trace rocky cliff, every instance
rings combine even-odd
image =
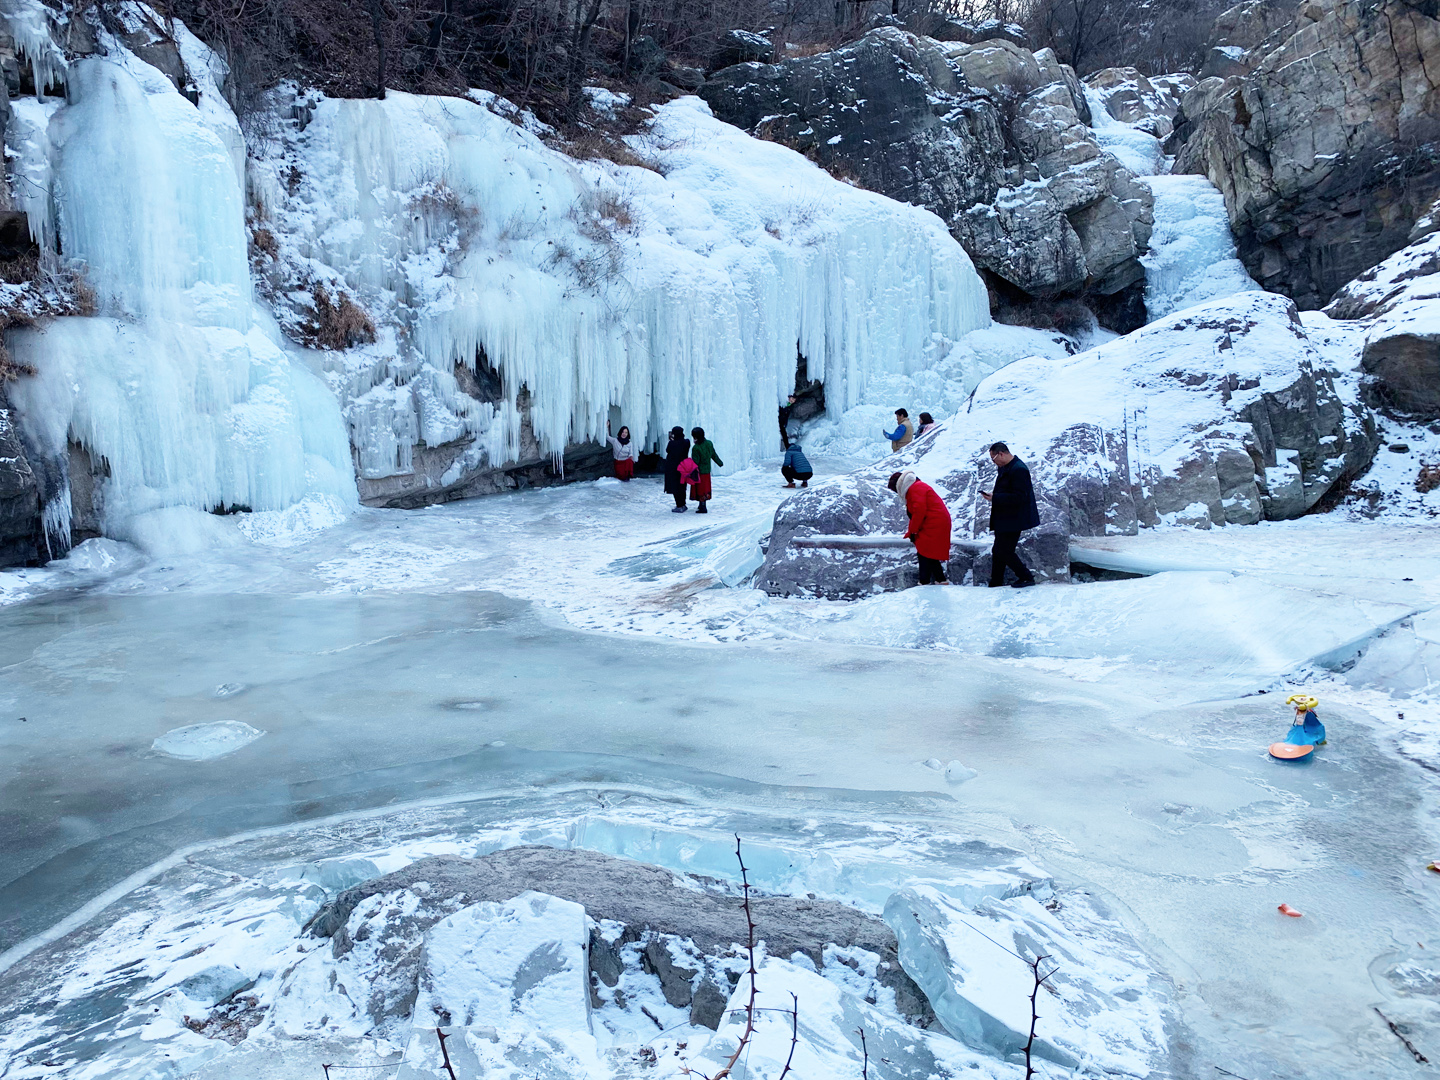
[[[1224,192],[1239,251],[1253,277],[1266,289],[1290,295],[1303,310],[1323,306],[1342,285],[1406,245],[1440,191],[1440,29],[1435,4],[1413,0],[1306,0],[1286,16],[1278,4],[1252,0],[1221,15],[1205,78],[1183,97],[1181,118],[1169,148],[1178,152],[1176,172],[1203,172]]]
[[[972,44],[934,41],[887,26],[835,51],[773,64],[746,63],[717,72],[699,91],[719,118],[796,149],[834,173],[899,200],[921,204],[942,218],[1004,300],[1086,295],[1124,331],[1144,320],[1116,299],[1143,282],[1141,262],[1153,222],[1151,193],[1095,140],[1086,94],[1074,73],[1046,49],[1034,54],[1004,38]]]

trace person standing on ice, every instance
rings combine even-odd
[[[671,511],[677,513],[686,511],[686,497],[685,484],[680,473],[680,464],[689,457],[690,441],[685,438],[683,428],[676,426],[671,429],[665,453],[664,468],[664,490],[673,496],[675,505]]]
[[[993,588],[1004,585],[1006,567],[1013,569],[1018,579],[1011,587],[1022,588],[1036,584],[1033,574],[1020,558],[1016,551],[1022,531],[1039,526],[1040,520],[1030,473],[1025,463],[1009,451],[1006,443],[996,442],[990,448],[990,456],[998,471],[993,492],[981,492],[982,496],[991,503],[990,527],[995,537],[992,549],[992,565],[989,586]]]
[[[948,508],[933,487],[917,478],[912,471],[892,473],[887,486],[904,500],[909,518],[906,536],[915,546],[919,570],[919,583],[923,585],[934,583],[946,583],[945,565],[950,555],[952,521]]]
[[[707,502],[712,496],[711,469],[713,464],[723,467],[723,462],[719,457],[712,442],[706,438],[703,428],[696,426],[690,431],[694,444],[691,450],[691,456],[698,468],[698,477],[690,495],[699,503],[696,513],[701,514],[708,513]]]
[[[782,450],[788,450],[790,446],[789,420],[797,399],[796,393],[790,393],[786,405],[780,406],[778,410],[778,422],[782,443]]]
[[[607,435],[607,440],[611,447],[614,460],[615,476],[622,481],[627,482],[633,478],[635,463],[638,453],[638,445],[632,441],[629,428],[623,425],[615,436]]]
[[[784,455],[781,469],[782,475],[786,481],[785,488],[795,488],[797,479],[801,481],[801,487],[808,487],[808,480],[813,477],[813,468],[804,454],[801,445],[798,441],[790,441]]]
[[[914,437],[915,432],[914,423],[909,418],[907,409],[899,408],[895,412],[898,427],[893,431],[883,432],[885,438],[891,440],[892,452],[897,452],[910,444]]]

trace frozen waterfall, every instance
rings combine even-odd
[[[244,219],[243,139],[211,76],[216,60],[197,40],[177,26],[202,101],[192,105],[161,73],[110,40],[107,56],[81,59],[66,71],[67,101],[20,102],[6,136],[15,172],[25,178],[23,204],[36,237],[83,265],[97,296],[98,317],[72,317],[12,335],[11,350],[39,372],[10,390],[32,440],[60,474],[68,475],[71,443],[87,451],[94,470],[93,523],[111,535],[134,538],[176,531],[186,521],[204,528],[193,512],[221,507],[279,510],[312,495],[349,507],[357,500],[349,448],[335,397],[320,378],[286,352],[272,318],[252,300]],[[54,547],[68,547],[72,486],[66,484],[50,494],[45,512]],[[164,512],[163,524],[142,518]]]
[[[1113,118],[1107,110],[1105,92],[1086,88],[1097,141],[1151,189],[1154,197],[1154,226],[1147,253],[1140,258],[1146,273],[1145,304],[1150,323],[1174,312],[1213,300],[1258,288],[1238,258],[1222,193],[1205,176],[1170,174],[1172,160],[1165,156],[1159,140],[1147,132]]]
[[[442,483],[466,469],[515,459],[527,420],[542,451],[558,456],[566,445],[603,436],[613,407],[645,446],[676,424],[705,426],[734,465],[776,449],[775,409],[794,384],[799,350],[835,416],[860,403],[872,380],[915,374],[949,358],[962,335],[990,325],[985,289],[964,251],[930,213],[840,183],[799,155],[716,121],[697,98],[662,105],[645,132],[628,140],[642,166],[574,160],[551,149],[487,94],[468,100],[390,93],[382,100],[336,100],[307,95],[290,107],[280,149],[255,165],[252,185],[280,244],[278,294],[306,276],[359,296],[379,324],[397,332],[334,362],[363,478],[409,472],[413,444],[473,440]],[[473,370],[484,360],[504,384],[485,402],[459,389],[457,363]]]

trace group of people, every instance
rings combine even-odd
[[[906,408],[900,408],[895,411],[897,426],[894,431],[883,431],[884,437],[891,442],[892,452],[897,452],[909,445],[912,441],[925,435],[936,428],[937,423],[929,412],[920,412],[918,428],[910,418]]]
[[[1003,442],[993,443],[988,452],[997,472],[992,491],[980,493],[991,506],[989,525],[994,537],[989,587],[1004,586],[1007,572],[1013,572],[1015,589],[1035,585],[1035,577],[1016,552],[1023,531],[1040,526],[1040,519],[1029,469]],[[905,503],[908,516],[906,536],[916,547],[920,584],[945,583],[951,544],[952,517],[941,495],[912,471],[904,470],[892,473],[887,484]],[[690,500],[697,502],[696,513],[708,513],[707,505],[713,495],[712,469],[724,464],[702,427],[693,427],[687,439],[683,427],[672,427],[664,456],[664,490],[674,498],[673,513],[684,513]],[[795,435],[782,430],[785,448],[781,471],[787,488],[806,487],[815,473]],[[639,447],[632,439],[628,427],[622,426],[615,435],[606,436],[612,451],[616,477],[625,482],[633,477]],[[884,433],[896,452],[936,427],[932,416],[922,411],[918,429],[903,408],[896,410],[897,429]]]
[[[673,496],[675,504],[672,512],[686,513],[688,499],[698,503],[696,513],[708,513],[707,504],[712,496],[712,470],[715,465],[724,466],[723,461],[701,427],[692,428],[690,434],[694,442],[686,438],[683,428],[677,425],[671,429],[664,459],[664,490]],[[639,445],[633,441],[628,426],[621,426],[617,433],[606,437],[611,449],[616,477],[625,483],[633,479]]]
[[[994,535],[989,587],[1004,586],[1007,569],[1015,574],[1014,589],[1036,584],[1035,577],[1016,552],[1022,532],[1041,524],[1029,469],[1002,441],[990,446],[989,456],[998,470],[992,491],[980,493],[991,505],[989,526]],[[912,470],[893,472],[887,485],[905,502],[908,518],[906,536],[916,547],[920,584],[946,583],[945,567],[950,555],[952,522],[948,507],[932,486],[918,479]]]

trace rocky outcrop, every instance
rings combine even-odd
[[[1272,294],[1249,292],[1177,313],[1100,347],[1064,360],[1034,358],[1015,362],[983,380],[968,407],[934,434],[875,466],[804,492],[780,506],[757,583],[771,593],[854,597],[909,584],[900,555],[795,548],[794,540],[811,534],[899,535],[906,518],[883,480],[894,469],[911,468],[940,491],[951,509],[964,564],[978,584],[988,577],[988,559],[965,552],[967,536],[985,540],[989,507],[980,496],[995,482],[987,446],[1003,439],[1031,468],[1043,525],[1026,534],[1025,561],[1049,579],[1067,580],[1069,538],[1136,533],[1140,528],[1165,524],[1204,528],[1294,518],[1312,509],[1329,491],[1367,469],[1379,441],[1372,413],[1358,401],[1342,401],[1292,302]],[[952,556],[951,580],[962,580]]]
[[[42,536],[40,493],[38,481],[29,463],[14,424],[2,382],[0,382],[0,567],[32,563],[41,560]]]
[[[311,934],[331,940],[331,954],[338,960],[354,953],[370,965],[365,977],[371,991],[364,1002],[368,1023],[381,1033],[408,1022],[419,983],[426,933],[460,908],[486,902],[504,902],[533,890],[582,906],[591,920],[610,923],[611,934],[592,933],[587,952],[592,994],[616,985],[624,967],[623,946],[639,944],[643,969],[657,977],[669,1004],[690,1009],[692,1022],[715,1028],[733,985],[719,961],[747,939],[746,924],[739,897],[680,882],[669,870],[592,851],[519,846],[474,859],[434,856],[341,892],[311,919]],[[758,932],[771,956],[806,955],[817,968],[824,966],[826,945],[867,950],[879,958],[877,981],[895,992],[898,1009],[921,1027],[935,1020],[924,996],[900,967],[895,933],[881,920],[839,902],[758,895],[752,903]]]
[[[843,49],[770,65],[746,64],[719,71],[700,91],[719,118],[801,151],[827,169],[894,198],[923,205],[944,219],[976,264],[1012,291],[1043,300],[1088,293],[1107,298],[1144,281],[1139,257],[1146,249],[1153,218],[1151,193],[1095,141],[1085,92],[1075,74],[1048,50],[1032,53],[1008,39],[943,43],[882,27]]]
[[[1351,0],[1307,0],[1279,30],[1274,7],[1255,1],[1221,16],[1232,68],[1210,65],[1207,77],[1183,100],[1176,171],[1204,172],[1224,193],[1239,252],[1252,276],[1267,290],[1285,293],[1305,309],[1323,306],[1339,287],[1408,243],[1414,226],[1440,193],[1440,25],[1433,5],[1400,0],[1372,4]]]
[[[1325,312],[1335,319],[1367,320],[1361,363],[1364,392],[1375,406],[1409,417],[1440,418],[1440,233],[1434,233],[1399,252],[1342,288]]]
[[[1132,66],[1102,69],[1084,77],[1084,85],[1102,99],[1107,113],[1115,120],[1136,127],[1162,140],[1173,132],[1173,119],[1180,110],[1182,97],[1197,84],[1194,76],[1184,73],[1147,77]]]

